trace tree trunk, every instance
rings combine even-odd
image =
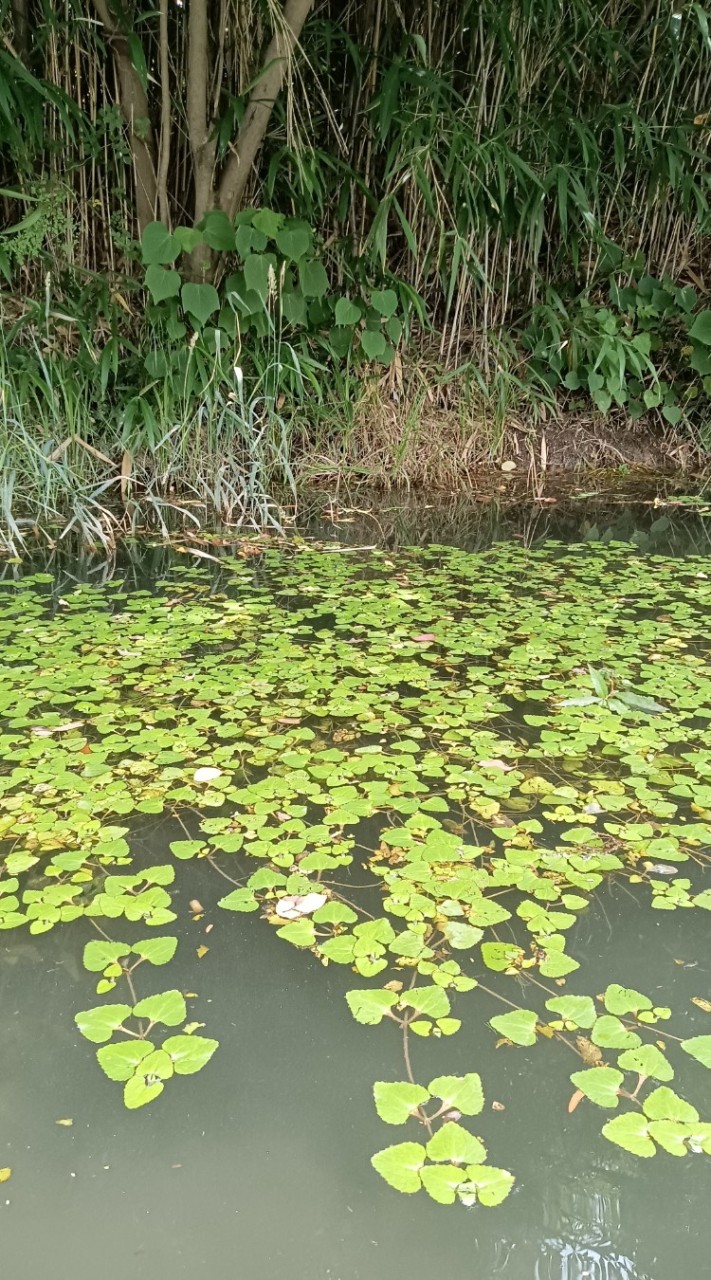
[[[291,55],[315,0],[286,0],[281,24],[274,34],[265,54],[263,72],[251,93],[245,115],[230,156],[225,166],[219,185],[218,195],[219,205],[232,220],[239,210],[255,161],[264,139],[275,102],[282,87]]]
[[[133,160],[135,188],[135,209],[139,233],[156,217],[157,189],[154,140],[149,114],[147,96],[139,75],[132,63],[128,39],[112,16],[106,0],[93,0],[113,53],[116,70],[120,105],[127,124]]]
[[[187,97],[187,126],[193,166],[194,198],[194,224],[199,223],[207,212],[215,207],[214,174],[216,144],[208,118],[208,104],[210,65],[207,0],[190,0],[188,22]],[[200,245],[190,254],[190,275],[193,280],[203,279],[212,273],[212,255],[207,245]]]

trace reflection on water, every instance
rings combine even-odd
[[[619,1242],[622,1230],[622,1216],[619,1191],[604,1167],[600,1166],[595,1184],[589,1185],[574,1176],[561,1181],[551,1179],[547,1184],[543,1207],[542,1230],[546,1233],[541,1245],[541,1257],[537,1260],[534,1275],[535,1280],[654,1280],[648,1271],[639,1269],[635,1260],[620,1251]]]

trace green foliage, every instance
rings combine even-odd
[[[183,337],[188,326],[212,349],[240,352],[243,343],[251,359],[272,334],[299,351],[299,367],[313,361],[316,350],[338,366],[345,360],[376,360],[389,365],[403,329],[402,301],[394,288],[356,288],[352,297],[333,293],[313,232],[305,221],[263,208],[238,213],[234,227],[223,212],[210,212],[196,229],[178,228],[173,235],[158,221],[145,228],[141,243],[143,261],[146,265],[145,284],[153,304],[147,316],[176,347],[171,359],[179,363],[184,357]],[[189,256],[203,246],[225,257],[227,270],[218,291],[212,283],[191,281]],[[285,386],[297,389],[284,368]],[[299,371],[293,365],[291,378]]]
[[[532,1070],[559,1047],[578,1056],[572,1104],[617,1112],[603,1136],[626,1151],[648,1155],[711,1151],[710,1129],[684,1095],[711,1051],[691,1012],[676,1012],[616,977],[598,996],[577,987],[576,925],[597,890],[612,882],[666,910],[709,910],[704,874],[711,846],[711,797],[706,726],[711,713],[711,675],[703,644],[711,591],[706,558],[645,557],[627,543],[546,552],[504,543],[481,555],[440,547],[345,557],[298,538],[278,546],[257,537],[215,551],[207,567],[176,555],[153,592],[120,576],[102,584],[55,585],[50,574],[8,575],[0,601],[0,637],[9,656],[0,702],[5,770],[0,781],[0,929],[40,934],[59,928],[83,929],[84,965],[101,998],[75,1017],[106,1075],[122,1085],[127,1108],[148,1105],[181,1076],[199,1072],[216,1049],[168,978],[157,992],[137,987],[175,955],[176,892],[190,885],[191,858],[235,884],[219,902],[226,912],[259,914],[262,924],[224,915],[225,925],[269,928],[313,963],[348,965],[354,977],[345,999],[354,1020],[402,1043],[404,1068],[375,1086],[375,1106],[384,1122],[407,1126],[421,1138],[377,1153],[374,1166],[392,1186],[446,1203],[495,1204],[509,1189],[512,1176],[492,1166],[466,1119],[484,1113],[484,1093],[479,1073],[439,1074],[423,1085],[407,1070],[425,1036],[446,1071],[446,1042],[478,1008],[506,1054],[520,1054]],[[132,835],[144,817],[165,814],[185,838],[166,845],[166,861],[145,865]],[[660,705],[657,714],[621,714],[612,704],[613,688]],[[567,698],[577,675],[595,691],[578,700]],[[357,896],[363,868],[371,885],[366,908]],[[529,594],[522,614],[518,584],[525,578]]]
[[[551,386],[569,390],[575,403],[577,392],[589,397],[604,415],[614,406],[624,409],[633,421],[652,411],[674,427],[685,419],[704,423],[708,416],[708,403],[711,392],[711,311],[699,310],[696,289],[677,285],[671,280],[644,275],[631,284],[610,283],[608,306],[599,305],[584,294],[566,307],[561,300],[536,306],[522,338],[532,360],[532,368],[548,379]]]
[[[484,1095],[478,1074],[470,1073],[462,1077],[437,1077],[427,1088],[410,1082],[378,1083],[374,1085],[375,1106],[380,1117],[388,1123],[400,1125],[414,1118],[429,1134],[426,1144],[406,1142],[391,1145],[372,1156],[373,1167],[395,1190],[413,1195],[422,1188],[438,1203],[451,1204],[458,1199],[467,1206],[479,1201],[488,1207],[500,1204],[507,1196],[514,1182],[511,1173],[486,1165],[487,1151],[483,1142],[455,1120],[448,1118],[450,1108],[468,1115],[478,1115],[484,1108]],[[436,1111],[428,1113],[428,1105],[433,1099],[442,1103]],[[439,1127],[433,1130],[433,1125],[439,1120]]]

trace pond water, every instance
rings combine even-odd
[[[658,511],[586,512],[574,527],[548,524],[533,540],[515,519],[468,536],[441,519],[426,547],[409,551],[409,515],[367,551],[356,512],[317,530],[325,545],[199,544],[189,553],[142,545],[107,572],[90,561],[4,567],[0,612],[4,661],[0,829],[5,866],[0,882],[0,1166],[12,1172],[0,1187],[3,1273],[15,1280],[213,1276],[255,1280],[428,1280],[436,1269],[452,1280],[667,1280],[707,1274],[711,1180],[711,997],[707,855],[711,845],[711,679],[707,634],[711,573],[703,523],[688,516],[653,530]],[[442,1125],[482,1140],[489,1157],[431,1151],[429,1163],[451,1172],[447,1204],[436,1181],[405,1195],[370,1165],[373,1154],[403,1141],[427,1144]],[[485,1101],[460,1101],[434,1120],[387,1124],[374,1108],[373,1082],[410,1082],[422,1083],[480,1075]],[[162,1008],[100,1026],[85,1013],[167,991],[188,1009]],[[157,1048],[151,1072],[101,1056],[107,1045],[143,1045],[148,1034]],[[480,1166],[512,1172],[498,1205],[475,1204]],[[369,1026],[352,992],[379,992],[394,1017]],[[147,959],[125,978],[145,939],[177,938],[175,957]],[[591,996],[595,1012],[563,1015],[545,1003],[562,995]],[[537,1014],[522,1033],[490,1023],[513,1008]],[[583,1095],[609,1071],[619,1072],[604,1108]],[[109,939],[124,946],[122,964],[83,949]],[[658,1052],[646,1071],[626,1065],[640,1041]],[[601,1128],[623,1113],[638,1129],[607,1138]],[[442,1082],[423,1108],[432,1118],[446,1090]],[[183,1072],[186,1035],[199,1055]]]

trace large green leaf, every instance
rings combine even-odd
[[[663,1081],[671,1080],[674,1076],[674,1070],[666,1057],[655,1045],[645,1044],[638,1048],[621,1053],[618,1059],[618,1065],[624,1070],[637,1072],[641,1075]]]
[[[178,840],[170,842],[170,849],[174,856],[180,860],[189,860],[208,848],[204,841],[198,840]]]
[[[157,304],[167,299],[179,296],[182,281],[179,272],[169,269],[157,264],[152,264],[147,267],[145,275],[145,284],[151,295],[153,302]]]
[[[689,331],[689,337],[707,346],[711,346],[711,309],[706,309],[698,313]]]
[[[681,1042],[681,1048],[687,1053],[706,1067],[711,1068],[711,1035],[701,1035],[686,1039]]]
[[[494,1167],[481,1164],[466,1167],[466,1180],[459,1187],[459,1198],[466,1206],[478,1202],[487,1207],[495,1207],[502,1203],[508,1195],[515,1182],[514,1176],[507,1171]]]
[[[328,277],[322,263],[317,260],[306,260],[299,263],[299,279],[301,290],[305,298],[321,298],[328,292],[329,284]]]
[[[152,964],[159,966],[168,963],[174,956],[179,942],[175,936],[160,936],[141,940],[132,945],[131,952]]]
[[[201,228],[205,243],[214,250],[225,252],[231,252],[235,250],[235,230],[233,225],[226,213],[220,210],[212,210],[206,214],[201,224]]]
[[[307,224],[295,219],[288,219],[284,225],[273,235],[279,252],[287,259],[296,262],[303,258],[311,249],[313,237],[310,229]]]
[[[558,1014],[564,1021],[573,1023],[580,1028],[589,1028],[593,1026],[597,1016],[594,1002],[590,996],[571,996],[555,997],[546,1001],[546,1007],[553,1012]]]
[[[481,946],[481,955],[486,966],[496,972],[502,972],[513,967],[524,958],[525,952],[516,945],[498,942],[484,942]]]
[[[447,1121],[433,1136],[429,1141],[426,1148],[428,1158],[435,1161],[448,1161],[455,1164],[482,1163],[486,1158],[486,1149],[481,1141],[456,1122]]]
[[[117,961],[131,951],[130,944],[99,940],[93,940],[85,945],[83,955],[83,965],[89,972],[102,972],[108,965]]]
[[[434,1018],[445,1018],[450,1012],[451,1007],[449,998],[444,990],[439,986],[413,987],[400,996],[400,1007],[409,1007],[421,1014]]]
[[[143,999],[134,1006],[133,1015],[140,1018],[147,1018],[153,1023],[160,1023],[170,1026],[175,1026],[185,1021],[187,1014],[185,999],[180,991],[173,989]]]
[[[188,282],[181,287],[181,299],[184,310],[191,315],[200,327],[204,326],[213,314],[218,312],[220,308],[220,300],[216,289],[212,284]]]
[[[382,989],[356,989],[346,993],[346,1000],[354,1017],[358,1022],[368,1025],[377,1025],[392,1010],[398,999],[397,994],[391,991]]]
[[[482,936],[482,929],[459,921],[451,920],[442,926],[442,931],[451,947],[457,950],[470,949],[479,942]]]
[[[78,1028],[83,1036],[94,1043],[102,1043],[111,1039],[112,1035],[133,1012],[130,1005],[115,1003],[97,1007],[77,1013],[74,1018]]]
[[[197,1035],[175,1035],[163,1041],[162,1050],[170,1056],[176,1074],[183,1075],[194,1074],[203,1068],[213,1055],[218,1046],[218,1041]]]
[[[136,1109],[151,1102],[164,1091],[164,1083],[159,1079],[148,1082],[144,1077],[136,1075],[130,1078],[126,1083],[124,1089],[124,1104],[129,1109]]]
[[[530,1010],[519,1009],[506,1014],[494,1016],[490,1020],[491,1026],[502,1036],[520,1046],[533,1046],[536,1042],[536,1027],[538,1019],[536,1013]]]
[[[372,290],[370,297],[371,306],[384,318],[387,319],[394,315],[398,305],[398,299],[397,294],[394,289]]]
[[[665,1086],[660,1086],[654,1090],[644,1099],[643,1108],[646,1116],[650,1119],[694,1123],[698,1122],[699,1116],[695,1108],[677,1095],[673,1090]]]
[[[638,1113],[629,1112],[615,1117],[603,1126],[602,1132],[605,1137],[632,1154],[644,1157],[655,1156],[656,1150],[653,1140],[649,1137],[649,1122],[646,1117]]]
[[[449,1075],[437,1077],[430,1082],[428,1088],[431,1095],[441,1100],[442,1106],[448,1109],[453,1108],[465,1115],[473,1116],[480,1114],[484,1105],[484,1095],[480,1075],[472,1072],[462,1076]]]
[[[607,987],[604,997],[605,1006],[609,1014],[620,1016],[630,1013],[636,1013],[642,1010],[652,1009],[652,1000],[634,989],[622,987],[614,982]]]
[[[597,1105],[607,1108],[617,1108],[619,1100],[618,1094],[624,1083],[624,1077],[622,1072],[613,1068],[602,1066],[579,1071],[571,1074],[570,1078],[572,1083],[591,1101]]]
[[[248,888],[239,888],[232,891],[218,901],[218,906],[224,909],[239,912],[250,912],[258,909],[259,905],[259,901],[252,890]]]
[[[111,1080],[124,1082],[133,1076],[137,1068],[144,1059],[153,1053],[155,1046],[148,1041],[136,1039],[116,1043],[106,1044],[97,1050],[97,1059],[102,1069]]]
[[[338,326],[352,327],[359,322],[362,313],[360,307],[346,297],[342,297],[336,302],[335,311],[335,321]]]
[[[399,1191],[410,1194],[421,1189],[420,1171],[425,1160],[425,1150],[422,1145],[412,1142],[406,1142],[388,1147],[373,1155],[371,1162],[376,1171],[392,1186]]]
[[[142,260],[145,265],[165,265],[174,262],[181,251],[180,243],[167,229],[162,223],[155,221],[146,226],[141,237]]]
[[[421,1086],[407,1082],[376,1082],[373,1087],[375,1105],[379,1116],[387,1123],[402,1124],[424,1103],[429,1099],[428,1091]]]
[[[430,1197],[441,1204],[451,1204],[455,1202],[457,1189],[465,1178],[465,1174],[463,1169],[452,1164],[439,1164],[437,1165],[424,1165],[420,1171],[421,1182]]]
[[[638,1047],[641,1043],[641,1039],[637,1033],[626,1028],[619,1018],[611,1015],[601,1015],[596,1021],[592,1029],[591,1038],[594,1044],[604,1048],[623,1049]]]

